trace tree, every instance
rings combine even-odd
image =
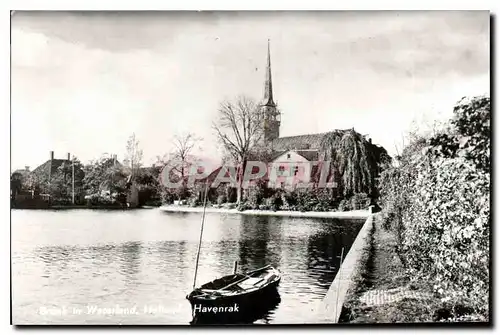
[[[130,168],[132,177],[137,175],[142,164],[143,152],[139,146],[139,142],[136,138],[135,132],[129,138],[127,142],[125,159],[126,165]]]
[[[174,164],[173,172],[179,174],[182,181],[182,185],[180,189],[178,189],[178,196],[180,200],[186,197],[187,193],[186,182],[186,171],[196,159],[190,154],[195,145],[203,139],[198,137],[197,137],[192,133],[188,133],[183,135],[175,135],[173,139],[173,144],[175,148],[172,154],[173,159],[179,164]]]
[[[258,147],[263,136],[262,115],[260,108],[252,99],[244,96],[240,96],[234,101],[225,101],[221,102],[218,110],[218,120],[213,123],[213,128],[219,141],[234,160],[238,167],[236,176],[237,188],[237,203],[240,204],[243,194],[242,186],[243,178],[243,173],[247,162],[253,150]]]
[[[446,158],[454,158],[460,156],[472,161],[478,168],[488,173],[490,172],[490,147],[491,137],[490,114],[490,96],[478,96],[471,98],[463,98],[455,105],[453,118],[450,121],[451,127],[445,132],[438,133],[429,139],[430,146],[427,150],[428,154]]]
[[[325,154],[325,160],[330,161],[333,167],[340,177],[339,183],[344,196],[350,196],[359,193],[366,193],[372,195],[376,195],[376,181],[383,167],[387,167],[390,158],[384,149],[370,143],[360,134],[351,129],[346,131],[332,131],[325,136],[321,144],[322,150]]]
[[[83,179],[83,186],[89,195],[98,194],[102,191],[108,191],[112,194],[115,193],[119,195],[125,193],[126,189],[127,176],[124,172],[121,166],[117,165],[113,159],[108,157],[104,157],[92,162],[85,167],[85,176]]]
[[[12,199],[15,199],[15,196],[21,192],[22,186],[22,176],[20,173],[16,172],[14,172],[11,176],[10,182],[11,188],[11,195]]]
[[[56,172],[52,175],[48,191],[51,196],[55,199],[66,202],[70,201],[72,199],[73,185],[73,163],[74,167],[75,194],[79,194],[82,189],[85,173],[82,164],[77,158],[73,158],[75,161],[65,161],[57,168]]]

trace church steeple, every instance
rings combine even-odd
[[[271,69],[270,48],[270,41],[268,38],[268,46],[267,59],[266,76],[265,81],[264,96],[263,105],[273,107],[277,106],[273,100],[272,81]]]
[[[273,99],[272,82],[271,70],[270,49],[270,42],[268,38],[268,43],[267,62],[265,83],[264,92],[264,98],[261,106],[262,110],[263,118],[264,143],[267,145],[279,137],[280,119],[280,113],[277,108],[277,106]]]

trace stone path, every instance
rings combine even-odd
[[[425,293],[417,291],[413,291],[402,287],[399,287],[394,289],[380,290],[371,290],[366,292],[359,297],[360,302],[368,307],[377,306],[385,304],[392,303],[399,301],[405,298],[422,299],[429,299],[433,296],[429,293]]]
[[[378,216],[374,223],[373,239],[369,252],[371,257],[367,260],[366,271],[361,286],[362,292],[358,292],[354,299],[348,303],[343,315],[341,315],[342,323],[383,323],[406,322],[414,319],[418,321],[420,316],[411,314],[407,316],[404,311],[408,306],[426,306],[430,301],[435,299],[430,292],[412,289],[412,286],[418,287],[417,283],[412,284],[405,272],[403,265],[396,252],[397,240],[394,234],[383,229]],[[399,308],[398,303],[407,299],[416,300],[420,302],[411,302]],[[433,317],[425,314],[429,311],[422,307],[422,318],[429,319]]]

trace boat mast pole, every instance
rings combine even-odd
[[[203,211],[202,220],[201,225],[199,242],[197,254],[195,270],[193,285],[193,290],[195,289],[196,285],[196,280],[200,254],[203,231],[206,209],[207,198],[208,190],[208,181],[206,181],[205,188]]]
[[[74,206],[75,202],[75,164],[74,166],[75,161],[75,157],[73,155],[72,164],[72,203]]]

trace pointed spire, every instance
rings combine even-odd
[[[270,41],[268,38],[268,46],[267,61],[266,76],[264,94],[264,99],[263,104],[267,106],[271,106],[274,107],[276,106],[273,100],[272,83],[271,69],[270,50]]]

